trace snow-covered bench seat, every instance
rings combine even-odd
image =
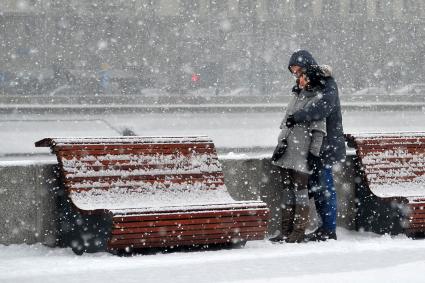
[[[102,138],[47,138],[35,143],[37,147],[50,147],[57,156],[65,193],[60,201],[60,228],[64,245],[71,245],[75,252],[106,250],[112,251],[133,249],[201,245],[228,243],[244,243],[248,240],[264,239],[266,233],[269,210],[263,201],[236,201],[229,194],[225,185],[223,174],[212,139],[202,137],[124,137]]]
[[[348,146],[354,147],[356,151],[355,165],[356,171],[356,190],[358,205],[357,225],[359,229],[363,229],[380,233],[389,233],[393,234],[404,233],[413,237],[425,234],[425,133],[403,133],[353,134],[347,135]]]

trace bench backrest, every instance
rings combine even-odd
[[[182,201],[210,196],[215,201],[222,199],[231,200],[224,183],[224,178],[221,166],[212,140],[206,137],[117,137],[115,138],[49,138],[37,142],[35,146],[49,146],[56,153],[62,172],[65,187],[75,202],[80,203],[82,208],[89,209],[92,205],[92,209],[99,209],[105,206],[111,208],[111,202],[120,202],[120,208],[135,206],[135,198],[144,196],[143,200],[139,200],[140,206],[149,205],[161,206],[161,201],[168,203],[173,203],[173,198]]]
[[[348,145],[355,148],[358,158],[361,163],[361,168],[364,178],[372,192],[381,197],[394,197],[398,196],[407,197],[425,197],[425,133],[389,133],[387,134],[367,134],[347,135]]]

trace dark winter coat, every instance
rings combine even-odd
[[[300,110],[294,113],[294,118],[296,123],[310,122],[320,120],[326,118],[326,128],[327,134],[324,139],[321,154],[325,164],[330,165],[344,160],[346,155],[345,145],[345,141],[343,133],[342,116],[337,84],[332,76],[328,76],[323,79],[324,86],[322,92],[322,97],[315,103],[306,108]],[[308,51],[301,50],[294,53],[290,58],[288,67],[295,65],[305,68],[310,65],[317,65],[316,61]]]

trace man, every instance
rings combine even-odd
[[[322,97],[316,103],[305,109],[299,110],[287,118],[286,125],[292,128],[295,124],[300,123],[326,119],[326,130],[327,134],[324,140],[320,154],[321,160],[319,163],[313,155],[308,156],[309,163],[314,164],[313,169],[313,174],[310,176],[309,185],[310,192],[314,199],[317,211],[322,220],[322,226],[318,228],[315,232],[307,236],[307,240],[318,241],[325,241],[329,239],[337,240],[336,229],[337,205],[336,193],[333,180],[332,171],[332,166],[345,159],[345,140],[343,134],[342,117],[337,85],[329,70],[324,71],[328,73],[323,79],[324,88]],[[298,78],[303,74],[308,66],[317,65],[317,63],[311,54],[305,50],[299,50],[291,55],[288,67],[292,74]],[[292,91],[298,91],[299,88],[297,84]]]

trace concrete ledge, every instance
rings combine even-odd
[[[257,159],[222,159],[226,185],[233,198],[240,200],[247,200],[260,199],[267,203],[271,211],[271,217],[269,225],[269,234],[273,234],[280,229],[281,217],[280,209],[281,197],[281,191],[284,186],[283,181],[277,167],[271,164],[269,158],[259,158]],[[346,162],[334,168],[334,175],[338,201],[338,214],[337,225],[351,230],[355,229],[355,220],[356,212],[355,193],[354,170],[352,157],[348,156]],[[312,228],[317,225],[318,218],[313,208],[310,217],[310,227]],[[310,205],[314,207],[314,202],[311,200]]]
[[[126,104],[118,105],[81,105],[77,104],[61,105],[6,105],[0,105],[0,114],[72,114],[91,115],[106,114],[129,113],[185,113],[189,112],[196,113],[222,113],[281,112],[286,108],[287,103],[278,103],[276,104],[230,104],[226,105],[214,104],[195,105],[187,104],[161,105],[130,105]],[[425,103],[417,102],[400,102],[396,103],[390,102],[350,102],[341,104],[342,111],[423,111],[425,108]]]
[[[53,191],[58,185],[56,176],[54,172],[55,164],[43,162],[0,162],[0,180],[1,184],[0,195],[0,244],[8,244],[31,243],[42,242],[51,245],[55,243],[55,224],[53,220],[55,211],[54,195]]]
[[[17,162],[0,162],[0,180],[2,185],[0,189],[0,244],[13,244],[26,243],[31,244],[39,242],[49,245],[55,245],[56,234],[55,211],[55,191],[59,185],[56,173],[56,163],[51,161],[19,161]],[[268,232],[272,234],[279,229],[281,217],[280,212],[280,193],[283,183],[279,174],[268,158],[248,158],[250,159],[222,157],[221,161],[224,169],[226,184],[232,197],[238,200],[255,200],[260,199],[267,203],[271,211],[271,218]],[[350,229],[354,229],[355,215],[355,206],[353,170],[350,157],[347,162],[340,167],[335,169],[335,178],[338,200],[338,225]],[[312,226],[315,220],[313,215]]]

